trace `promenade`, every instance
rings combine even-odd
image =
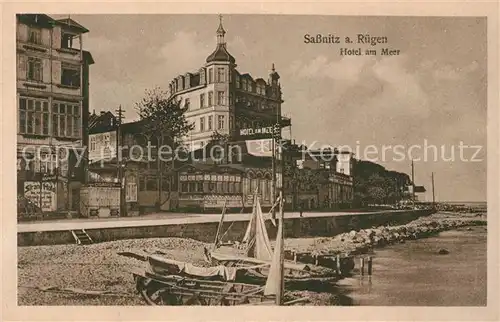
[[[61,231],[87,229],[117,228],[134,227],[174,225],[220,222],[221,214],[197,214],[175,213],[155,213],[142,216],[134,217],[105,218],[87,219],[70,219],[48,220],[33,222],[26,222],[18,223],[18,233],[56,231]],[[371,215],[383,213],[387,214],[392,213],[403,212],[400,210],[383,210],[379,211],[349,212],[303,212],[303,218],[347,216],[366,215]],[[225,222],[240,221],[248,221],[250,217],[250,213],[238,214],[225,214]],[[298,212],[285,212],[285,218],[299,218],[300,216]]]

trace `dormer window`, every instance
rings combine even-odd
[[[32,27],[29,29],[29,33],[28,42],[32,44],[36,44],[38,45],[42,44],[41,35],[42,34],[41,29]]]

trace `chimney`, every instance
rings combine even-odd
[[[105,111],[101,111],[100,114],[101,116],[105,114],[106,112]]]

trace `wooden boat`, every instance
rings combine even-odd
[[[224,208],[221,218],[218,231],[211,251],[206,249],[206,260],[213,265],[224,265],[230,267],[247,267],[262,264],[267,264],[265,267],[254,270],[264,277],[267,276],[273,252],[266,228],[265,223],[266,219],[262,212],[259,200],[255,194],[252,214],[245,235],[240,243],[227,246],[222,244],[221,229],[225,213]],[[336,280],[343,276],[354,267],[354,259],[338,256],[330,257],[324,256],[320,257],[308,256],[301,254],[300,259],[305,259],[305,261],[299,261],[297,256],[290,251],[284,251],[284,275],[285,281],[314,280]]]
[[[254,266],[239,266],[229,267],[224,265],[209,267],[200,267],[190,264],[169,259],[161,256],[151,255],[146,257],[149,265],[145,270],[132,270],[136,285],[137,291],[148,305],[253,305],[257,304],[272,305],[276,303],[280,305],[296,305],[301,302],[307,301],[307,298],[295,298],[284,302],[284,287],[281,262],[283,250],[281,246],[282,238],[280,238],[279,245],[275,248],[269,268],[269,272],[264,285],[259,285],[236,282],[240,274],[246,274],[253,268],[263,268],[267,263]],[[278,235],[282,234],[283,228],[283,220],[279,222]]]
[[[273,305],[275,301],[275,296],[263,294],[264,288],[258,285],[230,282],[218,281],[196,278],[188,278],[184,276],[156,274],[146,270],[142,271],[136,270],[133,274],[136,284],[136,289],[143,299],[148,305],[238,305],[260,303],[266,302]]]

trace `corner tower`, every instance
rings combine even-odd
[[[235,59],[228,51],[225,39],[226,32],[223,26],[222,19],[222,15],[219,15],[219,25],[216,31],[216,48],[206,59],[205,69],[206,73],[206,80],[208,95],[207,99],[209,106],[213,106],[213,113],[212,118],[214,123],[212,129],[222,134],[232,134],[234,130],[233,86],[232,86],[236,64]]]

